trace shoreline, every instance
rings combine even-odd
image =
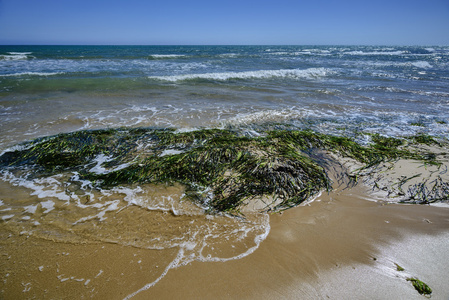
[[[273,131],[270,139],[238,137],[221,130],[175,134],[163,131],[149,132],[160,135],[162,148],[157,147],[139,162],[131,160],[133,154],[141,155],[136,145],[123,144],[112,152],[101,146],[109,135],[118,140],[133,133],[139,146],[143,129],[122,132],[111,130],[87,131],[52,137],[3,158],[3,163],[17,162],[16,180],[1,181],[3,210],[0,250],[2,254],[0,264],[4,271],[1,275],[0,297],[19,299],[40,298],[149,299],[197,298],[230,299],[288,299],[333,298],[384,299],[386,294],[391,299],[417,299],[421,296],[407,279],[416,277],[432,287],[434,299],[447,299],[449,291],[444,282],[449,268],[449,207],[399,204],[402,195],[411,199],[413,189],[422,186],[419,203],[447,200],[448,158],[443,145],[416,152],[396,147],[405,143],[397,139],[373,136],[374,142],[371,148],[363,147],[348,139],[300,132]],[[202,208],[181,200],[188,189],[177,183],[159,185],[144,181],[155,173],[151,169],[157,161],[170,163],[172,174],[179,175],[180,162],[195,159],[184,167],[187,175],[192,173],[192,167],[204,166],[215,172],[217,163],[209,164],[199,158],[215,157],[217,150],[228,165],[219,179],[228,182],[217,195],[231,198],[235,182],[241,184],[242,191],[246,192],[252,181],[238,182],[244,157],[249,162],[248,175],[261,170],[278,178],[272,184],[296,197],[300,190],[287,190],[290,176],[312,192],[303,195],[304,201],[294,202],[300,206],[287,209],[292,203],[284,197],[285,207],[269,199],[270,193],[265,191],[261,196],[228,206],[205,214],[207,201],[203,202]],[[68,167],[67,172],[88,171],[92,179],[131,180],[135,175],[138,180],[132,185],[106,190],[83,187],[87,182],[60,172],[58,165]],[[29,164],[30,157],[56,173],[39,183],[39,179],[21,183],[20,159]],[[46,142],[55,147],[55,158],[40,150]],[[170,181],[168,168],[159,167],[161,178]],[[323,178],[322,187],[318,191],[309,180]],[[85,141],[93,137],[102,141],[87,148]],[[199,179],[210,177],[210,173],[199,168]],[[88,152],[77,152],[77,144],[83,145]],[[64,184],[78,182],[83,185],[70,187]],[[118,161],[105,168],[114,156]],[[200,197],[209,191],[198,189]],[[64,201],[52,202],[52,195]],[[184,213],[176,214],[178,204]],[[198,147],[198,136],[205,141]],[[316,149],[315,144],[322,146],[322,151]],[[202,149],[214,141],[219,142]],[[36,190],[32,194],[26,187]],[[267,207],[267,200],[274,202]],[[73,136],[81,139],[66,139]]]
[[[306,206],[301,206],[270,216],[271,232],[254,253],[241,259],[224,262],[194,262],[168,271],[166,275],[154,286],[135,295],[132,299],[146,299],[150,298],[167,299],[178,297],[185,299],[206,298],[228,299],[237,297],[247,299],[263,298],[270,299],[278,298],[291,299],[356,297],[363,299],[383,299],[386,295],[398,299],[417,299],[421,297],[403,277],[407,274],[415,276],[433,288],[432,299],[447,299],[449,288],[444,286],[445,271],[449,266],[449,255],[445,250],[449,244],[449,208],[427,206],[388,204],[364,200],[367,191],[359,187],[324,194]],[[178,249],[152,250],[141,249],[107,243],[87,244],[61,243],[18,235],[4,237],[1,242],[2,260],[2,296],[6,298],[25,299],[34,297],[41,298],[95,298],[123,299],[159,277],[176,256]],[[395,262],[405,269],[404,273],[394,272]],[[421,256],[426,248],[432,254],[424,260]]]
[[[352,191],[348,193],[324,195],[308,206],[298,207],[286,211],[281,215],[274,215],[271,220],[272,229],[268,237],[254,254],[241,260],[226,264],[205,264],[195,262],[188,266],[174,270],[155,287],[136,296],[135,299],[182,297],[186,299],[193,299],[199,295],[204,298],[232,299],[236,297],[246,299],[310,299],[341,299],[345,298],[370,299],[418,299],[422,297],[404,277],[408,274],[421,279],[433,288],[432,299],[447,299],[449,289],[445,285],[445,280],[449,257],[445,250],[449,244],[449,208],[441,208],[379,203],[363,200],[363,193]],[[444,256],[422,259],[421,255],[431,242],[433,247],[428,251]],[[394,272],[395,262],[405,268],[404,272]],[[427,241],[423,245],[420,240]],[[426,266],[429,261],[434,263]],[[415,248],[408,249],[407,245]]]

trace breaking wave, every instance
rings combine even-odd
[[[200,74],[188,74],[168,76],[149,76],[148,79],[154,79],[173,82],[189,80],[201,79],[225,81],[232,79],[259,79],[280,78],[303,79],[313,79],[323,77],[331,73],[330,69],[322,68],[310,68],[308,69],[292,69],[270,70],[263,70],[239,72],[206,73]]]

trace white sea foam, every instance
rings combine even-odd
[[[28,76],[52,76],[56,75],[63,74],[63,72],[18,72],[20,73],[6,74],[0,74],[0,77],[11,77]]]
[[[124,163],[111,169],[107,169],[102,166],[102,164],[108,162],[113,161],[114,158],[111,156],[107,156],[103,154],[98,154],[100,155],[96,156],[92,161],[97,164],[89,170],[91,172],[97,174],[105,174],[123,169],[129,166],[131,164],[127,163]]]
[[[184,151],[177,150],[173,149],[167,149],[163,151],[159,156],[163,156],[170,155],[180,154],[184,152]]]
[[[103,163],[113,161],[112,156],[107,156],[103,154],[101,154],[97,156],[92,160],[97,164],[89,170],[90,172],[98,174],[103,174],[107,173],[107,170],[103,167],[102,166]]]
[[[140,289],[126,296],[124,300],[130,299],[141,292],[149,289],[154,286],[167,275],[168,271],[172,269],[187,265],[194,261],[211,262],[224,262],[243,258],[253,253],[258,249],[260,245],[267,237],[271,229],[269,222],[269,215],[265,213],[264,220],[257,227],[263,232],[257,235],[256,235],[253,241],[255,246],[249,248],[243,253],[231,257],[225,258],[216,257],[209,254],[204,256],[202,252],[208,246],[207,242],[208,238],[216,238],[220,237],[212,234],[206,234],[204,238],[200,241],[189,240],[179,244],[179,250],[174,260],[170,263],[168,265],[157,279],[147,284]],[[239,231],[243,232],[245,237],[253,228],[241,228]],[[194,239],[198,232],[193,235]]]
[[[301,116],[301,112],[294,109],[283,109],[281,110],[267,110],[255,112],[247,113],[239,113],[234,117],[227,120],[227,123],[239,125],[251,124],[254,123],[261,122],[274,121],[272,122],[284,121],[288,119]]]
[[[90,220],[97,219],[100,221],[104,221],[107,217],[105,216],[107,212],[111,211],[115,211],[119,209],[120,200],[115,200],[111,201],[108,201],[100,206],[105,207],[106,207],[98,213],[94,215],[83,217],[74,222],[73,225],[77,225],[76,224],[85,222]]]
[[[48,213],[54,209],[55,203],[53,201],[49,200],[45,201],[40,203],[43,209],[45,209],[44,214]]]
[[[37,203],[36,205],[32,205],[26,206],[24,208],[24,212],[27,213],[34,214],[36,211],[38,207]]]
[[[165,59],[176,58],[180,58],[185,57],[185,55],[171,54],[154,54],[150,55],[151,58],[158,59]]]
[[[218,55],[219,57],[226,58],[233,58],[239,56],[239,54],[235,53],[224,53],[226,54],[222,54]]]
[[[291,69],[269,70],[263,70],[240,72],[207,73],[197,74],[190,74],[167,76],[150,76],[147,78],[173,82],[186,80],[201,79],[218,80],[223,81],[231,79],[257,79],[280,78],[305,79],[313,79],[323,77],[333,72],[328,69],[322,68],[310,68],[308,69]]]
[[[9,171],[5,171],[0,173],[1,175],[0,179],[10,183],[14,186],[18,186],[27,188],[33,191],[29,195],[36,195],[39,199],[55,198],[64,201],[69,201],[75,196],[69,195],[65,192],[61,182],[57,180],[60,176],[56,175],[50,177],[30,180],[21,177],[17,177]]]
[[[370,52],[356,51],[348,51],[350,52],[345,52],[342,54],[349,55],[388,55],[390,56],[407,54],[409,52],[405,51],[374,51]]]
[[[412,65],[419,68],[432,68],[432,65],[426,61],[415,61],[417,62],[412,62],[411,65]]]
[[[0,55],[0,60],[26,60],[30,58],[34,58],[33,57],[29,55],[33,53],[31,52],[8,52],[9,55]]]
[[[2,216],[2,220],[5,221],[10,219],[14,217],[16,215],[13,214],[11,215],[6,215]]]
[[[8,52],[9,54],[14,55],[28,55],[33,53],[31,52]]]

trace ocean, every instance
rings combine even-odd
[[[424,134],[439,138],[449,138],[449,46],[152,46],[0,46],[0,154],[20,148],[20,144],[37,138],[82,130],[121,128],[125,130],[132,128],[174,129],[178,132],[190,132],[198,129],[237,128],[250,136],[257,136],[263,128],[292,129],[309,129],[316,132],[354,138],[362,144],[367,143],[359,133],[377,133],[391,138]],[[178,249],[175,259],[165,266],[160,276],[139,290],[149,289],[160,281],[169,270],[194,261],[226,261],[239,259],[253,253],[270,233],[270,215],[247,213],[244,218],[221,214],[206,214],[204,208],[185,200],[185,189],[180,185],[158,186],[150,184],[130,184],[108,189],[98,189],[75,172],[35,177],[24,169],[14,170],[3,168],[0,172],[0,217],[3,234],[27,235],[54,241],[76,243],[112,243],[144,249]],[[91,172],[104,172],[110,156],[96,156],[91,163]]]
[[[83,129],[119,127],[136,127],[215,128],[229,125],[249,127],[269,122],[339,134],[356,130],[367,131],[391,136],[410,135],[421,132],[436,136],[447,136],[448,124],[440,124],[448,120],[449,80],[449,47],[314,46],[0,46],[0,111],[1,151],[19,142],[36,137]]]

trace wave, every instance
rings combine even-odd
[[[386,67],[392,67],[405,68],[414,67],[426,69],[431,68],[435,67],[434,66],[428,62],[423,60],[419,60],[421,61],[398,62],[392,61],[360,61],[354,62],[354,66],[357,67],[362,67],[362,68],[366,66],[371,67],[377,67],[381,68]]]
[[[263,70],[239,72],[206,73],[198,74],[189,74],[166,76],[149,76],[148,79],[154,79],[173,82],[188,80],[203,79],[224,81],[232,79],[259,79],[280,78],[303,79],[313,79],[326,76],[332,72],[328,69],[322,68],[310,68],[308,69],[291,69],[269,70]]]
[[[390,56],[407,54],[410,52],[406,51],[374,51],[370,52],[356,51],[348,51],[350,52],[345,52],[341,54],[348,55],[388,55]]]
[[[172,54],[153,54],[149,56],[149,59],[171,59],[182,58],[186,57],[186,55]]]
[[[0,77],[12,77],[29,76],[50,76],[63,74],[65,72],[19,72],[21,73],[5,74],[0,74]]]
[[[6,52],[9,54],[0,55],[0,60],[26,60],[30,58],[35,58],[29,54],[32,54],[32,52]]]
[[[411,65],[415,66],[413,67],[424,68],[432,68],[433,66],[429,63],[425,61],[415,61],[417,62],[412,62]]]

